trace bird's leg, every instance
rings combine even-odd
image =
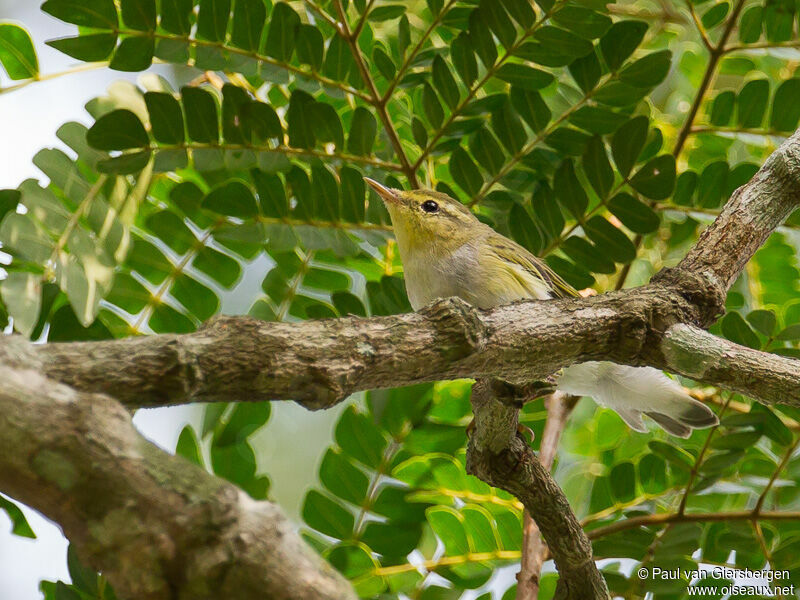
[[[519,385],[512,384],[498,379],[492,380],[492,389],[497,399],[501,402],[519,409],[523,408],[525,404],[537,399],[547,396],[555,392],[557,383],[557,374],[552,374],[541,380],[534,381]]]

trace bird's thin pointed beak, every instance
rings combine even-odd
[[[399,199],[397,197],[395,191],[372,179],[365,177],[364,179],[385,202],[397,203]]]

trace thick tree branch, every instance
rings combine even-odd
[[[206,598],[271,599],[323,598],[330,600],[356,600],[350,584],[300,539],[291,523],[273,503],[255,501],[234,486],[179,458],[163,452],[136,432],[124,407],[106,396],[81,393],[45,378],[29,345],[8,337],[0,351],[0,447],[8,451],[0,452],[0,489],[59,523],[86,563],[105,573],[121,597],[148,600],[202,599]]]
[[[490,380],[482,379],[473,386],[472,401],[475,423],[467,451],[467,471],[493,486],[506,490],[522,501],[527,511],[534,516],[542,535],[546,540],[560,575],[555,595],[556,599],[604,599],[610,597],[605,582],[593,559],[591,543],[572,510],[564,493],[529,447],[517,434],[518,410],[498,400]]]
[[[800,361],[793,359],[748,348],[717,337],[703,330],[689,325],[681,324],[669,328],[660,345],[664,356],[662,363],[667,368],[690,378],[774,404],[786,404],[800,406],[800,388],[797,383],[800,376]]]
[[[749,183],[737,189],[716,220],[702,232],[697,243],[680,263],[679,268],[702,275],[711,285],[727,290],[753,255],[763,244],[769,236],[800,204],[800,132],[796,133],[789,138],[771,155]]]
[[[268,323],[245,317],[219,317],[206,328],[193,334],[151,336],[110,341],[38,345],[33,350],[42,359],[46,375],[83,391],[108,393],[131,408],[161,406],[193,402],[293,399],[312,410],[332,406],[356,391],[467,377],[499,377],[516,384],[541,379],[567,365],[585,360],[609,360],[632,365],[650,364],[721,388],[735,383],[735,389],[767,404],[784,403],[800,406],[800,368],[796,360],[744,348],[691,327],[669,329],[682,323],[707,324],[716,310],[714,302],[707,303],[709,310],[699,311],[687,298],[700,302],[701,289],[689,285],[679,289],[658,283],[641,288],[580,299],[520,303],[482,312],[457,299],[442,300],[417,313],[367,319],[349,318],[293,323]],[[743,370],[760,364],[759,379]],[[698,364],[697,351],[710,358]],[[680,281],[681,273],[671,273],[669,277]]]

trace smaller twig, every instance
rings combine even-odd
[[[357,41],[360,34],[366,24],[369,14],[375,1],[376,0],[369,0],[362,15],[361,16],[352,32],[353,39]]]
[[[208,240],[212,237],[214,230],[213,225],[194,245],[182,258],[178,264],[174,266],[172,271],[159,286],[149,299],[147,304],[139,314],[134,323],[130,328],[131,333],[135,335],[140,334],[142,326],[149,321],[155,307],[162,302],[162,299],[169,290],[176,279],[205,245]],[[218,225],[225,221],[220,220],[214,225]]]
[[[660,11],[651,11],[644,9],[640,9],[633,5],[608,4],[607,8],[608,12],[614,15],[646,20],[651,20],[663,23],[668,23],[685,24],[686,20],[684,16],[677,12],[665,8]]]
[[[520,569],[517,578],[518,583],[516,595],[516,600],[534,600],[538,598],[539,586],[539,578],[546,551],[546,545],[536,524],[529,512],[525,510],[523,514],[523,539]],[[566,394],[562,392],[556,392],[547,399],[547,418],[540,446],[539,459],[544,468],[551,471],[559,442],[568,418],[577,402],[578,398]]]
[[[427,40],[453,5],[458,0],[448,0],[448,2],[434,18],[426,30],[408,54],[396,73],[382,97],[381,102],[386,103],[390,98],[394,90]]]
[[[329,15],[313,0],[303,0],[306,5],[315,13],[338,32],[341,30],[340,25],[333,17]]]
[[[715,425],[709,432],[690,472],[689,478],[679,504],[678,514],[684,514],[689,497],[693,486],[706,452],[710,446],[711,441],[719,426]],[[727,401],[722,407],[720,414],[721,417],[727,408]],[[732,394],[728,394],[728,403],[732,397]]]
[[[767,50],[777,48],[800,48],[800,42],[796,39],[784,42],[772,42],[768,41],[764,42],[757,42],[749,44],[733,44],[725,48],[724,52],[727,53],[752,50]]]
[[[673,151],[673,156],[678,157],[691,130],[702,103],[715,75],[717,66],[721,57],[725,54],[727,42],[738,21],[738,17],[746,0],[739,0],[728,18],[724,29],[716,46],[711,47],[707,46],[709,50],[709,61],[702,80],[686,119],[678,135]],[[704,43],[708,41],[704,38]]]
[[[382,169],[403,172],[402,166],[397,163],[368,156],[363,156],[339,152],[327,152],[310,148],[299,148],[283,145],[271,146],[248,143],[214,142],[201,142],[189,141],[176,144],[153,144],[136,150],[149,150],[155,152],[170,150],[188,150],[205,149],[228,150],[250,150],[254,152],[271,152],[293,156],[309,157],[342,161],[346,163],[355,163],[373,166]]]
[[[519,498],[534,518],[554,557],[560,575],[555,597],[609,599],[607,586],[593,559],[591,546],[564,493],[527,444],[523,443],[518,436],[518,409],[498,400],[492,380],[480,379],[473,385],[472,398],[475,425],[469,440],[466,465],[467,472],[477,476],[490,485],[503,489]]]
[[[701,126],[695,126],[691,128],[691,134],[715,133],[742,134],[755,135],[767,137],[773,137],[785,139],[791,136],[791,132],[781,132],[767,129],[749,128],[720,126],[705,125]]]
[[[725,52],[728,39],[736,25],[740,13],[746,0],[738,0],[728,20],[716,46],[711,47],[701,23],[698,24],[698,29],[709,52],[709,60],[702,79],[686,118],[678,134],[672,153],[676,160],[680,155],[692,129],[707,92],[715,76],[718,63]],[[621,269],[615,285],[615,290],[620,290],[625,286],[633,262],[629,262]],[[645,236],[638,233],[633,241],[637,255]],[[696,19],[692,3],[686,0],[692,15]]]
[[[756,514],[749,511],[736,511],[712,513],[664,513],[634,517],[615,522],[588,532],[589,539],[594,540],[623,531],[651,525],[664,525],[672,523],[707,522],[746,521],[760,520],[765,521],[780,521],[785,520],[800,521],[800,511],[766,511]]]
[[[793,443],[785,453],[781,461],[771,476],[770,479],[760,495],[753,510],[754,515],[760,515],[765,502],[766,498],[780,474],[785,468],[797,449],[800,442],[800,436],[798,436]]]
[[[685,2],[698,32],[699,33],[704,44],[709,51],[713,53],[715,50],[714,46],[711,41],[705,28],[697,14],[694,8],[694,5],[691,0],[685,0]]]
[[[6,87],[0,87],[0,94],[10,93],[24,88],[35,83],[44,82],[73,74],[95,70],[108,67],[110,61],[101,61],[82,64],[57,72],[41,75],[28,79],[23,80]]]
[[[341,23],[341,34],[349,46],[357,67],[369,92],[365,99],[375,108],[399,160],[404,174],[413,188],[418,188],[419,184],[416,175],[416,169],[411,165],[402,145],[401,141],[386,108],[386,104],[382,101],[374,81],[364,60],[355,38],[349,28],[341,0],[334,1]]]
[[[461,113],[464,109],[503,64],[512,57],[527,39],[537,30],[548,21],[549,17],[565,0],[559,0],[530,27],[522,33],[514,43],[491,67],[487,68],[486,73],[469,89],[465,98],[452,110],[450,115],[431,138],[413,165],[414,170],[419,169],[429,155],[436,143],[444,134],[448,127]],[[388,93],[383,97],[388,100]],[[578,108],[573,105],[573,109]]]

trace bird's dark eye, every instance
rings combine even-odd
[[[422,203],[421,207],[425,212],[430,213],[435,213],[439,211],[439,207],[438,203],[432,200],[427,200]]]

